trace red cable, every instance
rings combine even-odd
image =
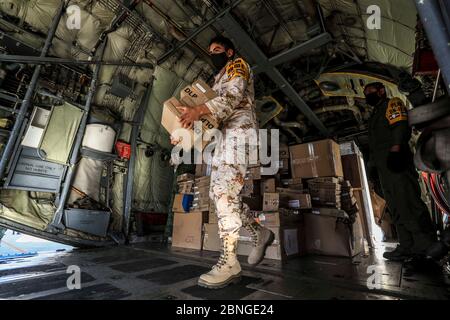
[[[436,204],[442,212],[440,213],[445,213],[450,211],[446,208],[445,202],[443,202],[439,192],[436,191],[436,187],[438,184],[437,185],[436,180],[437,176],[436,173],[430,173],[432,174],[428,174],[430,190],[432,194],[433,199],[434,199]]]

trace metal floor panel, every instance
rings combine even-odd
[[[45,264],[27,267],[23,267],[19,268],[11,269],[0,270],[0,279],[3,277],[13,275],[33,274],[34,273],[44,273],[58,271],[63,270],[67,268],[64,264],[60,263],[53,263],[49,264]]]
[[[138,261],[115,265],[110,266],[112,269],[123,272],[128,273],[138,272],[154,268],[165,266],[169,266],[177,263],[177,262],[165,259],[158,259],[160,258],[154,259],[155,258],[151,259],[143,260],[138,260]]]
[[[243,276],[241,280],[238,284],[228,286],[224,288],[220,289],[211,290],[206,288],[200,287],[196,285],[182,289],[181,291],[190,295],[194,297],[209,300],[238,300],[246,298],[249,295],[255,292],[257,290],[247,287],[251,284],[261,281],[261,279],[253,277]]]
[[[0,267],[0,273],[6,281],[0,282],[0,297],[5,298],[36,299],[228,299],[332,299],[336,300],[347,299],[379,300],[384,299],[449,299],[449,282],[442,281],[443,275],[438,272],[411,272],[400,263],[389,262],[381,258],[382,251],[352,259],[318,256],[309,256],[292,259],[284,263],[273,260],[265,260],[255,268],[247,264],[246,257],[240,256],[239,260],[243,271],[243,278],[241,282],[218,290],[210,290],[196,286],[199,275],[210,270],[217,260],[220,253],[214,252],[175,248],[161,244],[142,243],[132,246],[121,246],[83,250],[81,249],[39,257],[18,259]],[[63,271],[68,265],[78,265],[82,272],[82,289],[69,291],[66,287],[66,281],[70,275]],[[376,266],[382,273],[380,289],[372,290],[367,287],[368,266]]]
[[[32,300],[117,300],[125,298],[131,295],[129,293],[113,286],[113,285],[105,283],[101,283],[103,284],[94,285],[77,290],[73,290],[37,298]]]
[[[161,285],[169,285],[186,280],[199,277],[202,274],[209,271],[210,268],[198,266],[199,265],[185,265],[181,266],[158,272],[142,275],[138,278],[142,279],[160,284]]]
[[[63,288],[67,288],[67,282],[69,275],[65,273],[62,273],[54,275],[50,275],[43,277],[35,277],[27,279],[21,279],[17,281],[10,282],[4,283],[0,283],[0,298],[5,298],[18,297],[24,295],[56,289]],[[91,282],[95,280],[93,277],[86,273],[82,272],[81,275],[81,283],[85,284]]]

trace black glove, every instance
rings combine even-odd
[[[388,169],[394,172],[403,172],[407,168],[409,164],[408,154],[403,148],[399,151],[390,151],[387,160],[387,165]]]

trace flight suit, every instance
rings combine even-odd
[[[408,144],[411,136],[411,130],[408,125],[406,108],[402,100],[398,98],[386,99],[378,104],[369,120],[369,137],[370,157],[369,166],[376,167],[380,180],[385,199],[398,233],[400,247],[411,251],[412,254],[423,254],[434,240],[434,231],[428,209],[421,197],[420,187],[418,181],[418,174],[414,166],[413,157]],[[389,169],[387,163],[390,148],[394,145],[401,145],[406,151],[404,170],[400,172],[395,172]]]
[[[228,62],[224,69],[215,78],[215,82],[212,88],[216,93],[217,97],[205,103],[212,115],[221,125],[222,139],[218,141],[213,155],[210,188],[210,197],[215,204],[218,217],[219,234],[221,238],[228,236],[238,237],[239,230],[242,225],[255,223],[249,212],[248,206],[242,203],[242,199],[239,195],[243,187],[249,158],[249,146],[255,148],[258,141],[241,139],[242,138],[256,135],[258,126],[255,110],[253,75],[249,66],[241,57]]]

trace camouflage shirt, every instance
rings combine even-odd
[[[256,118],[255,109],[253,74],[249,65],[241,58],[237,58],[229,62],[215,78],[213,89],[218,96],[205,104],[220,124],[223,129],[229,129],[240,128],[245,130],[250,128],[255,129],[258,127]]]

